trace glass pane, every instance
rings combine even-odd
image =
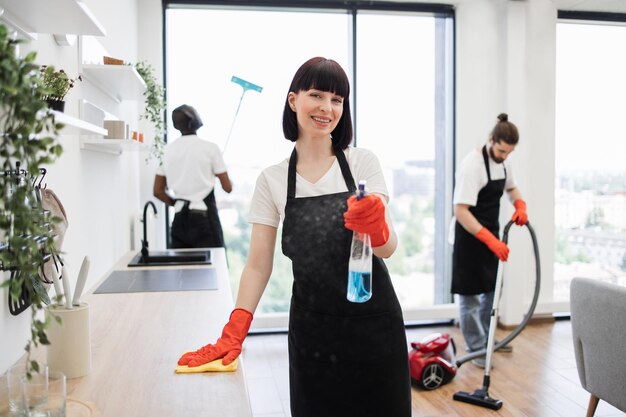
[[[626,146],[623,133],[623,120],[626,109],[624,98],[626,94],[626,56],[621,52],[626,41],[626,27],[595,24],[557,24],[556,156],[555,213],[556,239],[554,274],[554,301],[569,301],[569,283],[573,277],[592,278],[626,285]]]
[[[356,138],[358,146],[372,150],[378,157],[383,167],[391,201],[392,215],[399,240],[398,251],[386,262],[403,309],[415,309],[436,305],[435,248],[435,221],[436,147],[436,21],[435,17],[412,14],[358,14],[357,22],[357,118]]]
[[[216,197],[220,216],[224,230],[232,289],[236,292],[249,244],[250,226],[247,222],[248,205],[258,174],[266,167],[277,163],[289,156],[293,147],[292,143],[284,139],[281,121],[284,102],[292,76],[304,61],[314,56],[323,56],[335,59],[349,72],[349,17],[345,13],[207,9],[168,9],[167,14],[167,97],[169,111],[183,103],[193,105],[199,112],[205,124],[197,133],[224,149],[224,157],[233,185],[233,193],[225,194],[216,182]],[[290,261],[283,256],[278,238],[273,274],[257,313],[288,310],[292,278]],[[262,87],[262,93],[250,90],[244,93],[242,86],[231,81],[233,75]],[[179,134],[169,122],[168,139],[175,139]]]

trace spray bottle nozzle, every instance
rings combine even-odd
[[[358,184],[357,196],[357,201],[364,197],[365,195],[365,188],[367,181],[365,180],[361,180]]]

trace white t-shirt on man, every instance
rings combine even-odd
[[[277,228],[284,217],[287,193],[289,157],[278,164],[269,167],[262,171],[257,180],[251,203],[248,222],[262,224]],[[369,150],[349,147],[344,152],[356,185],[361,180],[367,180],[366,192],[383,195],[388,202],[389,195],[378,158]],[[347,187],[337,160],[335,160],[331,167],[317,182],[313,184],[296,173],[296,197],[310,197],[349,191]]]
[[[157,175],[166,177],[168,188],[173,191],[175,198],[190,201],[189,209],[205,210],[206,206],[203,201],[214,188],[215,175],[223,173],[227,171],[220,149],[217,145],[196,135],[184,135],[167,144],[164,151],[163,163],[157,170]]]
[[[465,204],[472,207],[476,205],[479,191],[487,185],[489,179],[488,178],[481,147],[471,152],[464,158],[456,172],[456,180],[453,198],[453,204]],[[500,164],[496,163],[490,156],[488,158],[491,180],[499,180],[505,178],[505,168],[506,172],[505,190],[509,190],[516,187],[512,168],[508,159]],[[448,243],[454,245],[456,217],[453,217],[448,232]]]
[[[466,204],[470,206],[475,206],[477,202],[478,192],[488,184],[488,178],[482,153],[482,147],[469,153],[462,161],[456,174],[456,181],[453,200],[453,204]],[[507,159],[501,164],[496,163],[492,158],[488,157],[491,180],[499,180],[505,178],[505,167],[506,173],[505,190],[509,190],[516,187],[512,170],[511,165]]]

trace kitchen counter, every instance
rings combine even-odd
[[[238,371],[222,373],[176,374],[174,370],[177,360],[184,351],[193,350],[218,339],[233,307],[224,248],[212,249],[213,268],[217,271],[218,290],[99,294],[92,293],[113,271],[129,269],[126,265],[136,252],[128,252],[83,298],[90,306],[92,369],[87,376],[68,380],[68,397],[95,404],[102,417],[153,417],[204,416],[247,417],[252,415],[245,383],[243,360],[240,355]],[[207,268],[206,266],[181,266],[141,267],[147,269]]]

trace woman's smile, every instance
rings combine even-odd
[[[311,116],[311,119],[315,122],[321,126],[325,127],[329,124],[330,124],[332,120],[330,118],[326,117],[315,116]]]

